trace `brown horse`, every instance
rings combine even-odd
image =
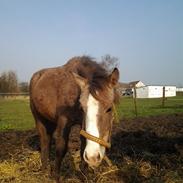
[[[105,153],[105,149],[110,147],[110,139],[113,117],[112,109],[116,96],[115,87],[119,78],[119,72],[117,68],[114,69],[110,75],[100,64],[98,64],[89,57],[84,56],[82,57],[75,57],[68,61],[68,63],[61,67],[52,68],[40,70],[33,75],[30,84],[30,104],[32,112],[36,122],[36,126],[40,137],[41,147],[41,154],[42,168],[45,169],[48,163],[50,146],[52,136],[55,140],[56,148],[55,173],[57,182],[59,182],[59,177],[61,162],[67,150],[68,139],[71,127],[76,124],[82,125],[81,136],[86,138],[83,149],[82,156],[89,166],[94,167],[100,165]]]

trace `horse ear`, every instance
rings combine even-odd
[[[80,87],[81,89],[85,87],[86,86],[88,82],[87,79],[86,79],[79,75],[73,72],[72,73],[72,74],[76,82]]]
[[[119,77],[119,70],[116,68],[114,68],[112,72],[109,76],[109,83],[111,87],[117,86],[115,85],[118,83]]]

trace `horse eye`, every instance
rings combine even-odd
[[[111,107],[107,109],[106,112],[107,113],[113,110],[112,109]]]

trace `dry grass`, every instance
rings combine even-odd
[[[158,167],[143,159],[135,159],[135,160],[128,156],[123,156],[122,163],[117,166],[112,163],[109,159],[105,157],[104,161],[100,167],[95,170],[81,168],[80,164],[81,164],[80,152],[78,150],[70,156],[68,154],[64,160],[62,168],[62,175],[60,180],[64,183],[82,183],[80,182],[89,183],[120,183],[139,182],[139,178],[143,176],[143,180],[150,180],[155,174],[158,175]],[[40,152],[31,150],[26,148],[22,148],[14,154],[12,156],[10,159],[1,161],[0,164],[0,183],[41,183],[43,182],[48,183],[53,183],[54,179],[50,178],[49,171],[41,172]],[[164,183],[182,183],[182,179],[181,179],[176,171],[175,172],[167,172],[164,176]]]
[[[40,153],[37,151],[32,151],[28,149],[24,148],[12,155],[11,159],[5,160],[0,162],[0,182],[3,183],[24,183],[22,182],[31,183],[40,183],[44,182],[49,183],[54,182],[54,179],[51,179],[49,174],[47,170],[47,172],[42,172],[41,170]],[[110,175],[113,175],[120,170],[117,167],[112,165],[109,159],[106,159],[106,166],[101,166],[98,170],[94,172],[93,181],[89,178],[87,173],[82,171],[79,165],[80,165],[81,162],[80,153],[81,152],[77,151],[73,154],[72,153],[73,162],[68,162],[67,157],[65,161],[64,159],[64,164],[67,166],[73,166],[68,168],[74,172],[69,172],[71,173],[73,177],[67,178],[67,175],[62,175],[61,178],[62,181],[68,183],[75,183],[86,182],[90,183],[93,182],[100,183],[111,182]],[[70,164],[66,164],[66,161]]]
[[[19,154],[18,151],[16,154],[12,155],[11,159],[0,162],[0,182],[3,183],[5,182],[20,183],[26,182],[31,183],[41,183],[45,180],[47,180],[47,182],[54,182],[50,180],[48,174],[44,173],[44,175],[40,170],[41,167],[40,156],[39,152],[29,151],[31,150],[25,149]],[[22,153],[23,151],[23,155]]]

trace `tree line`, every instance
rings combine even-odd
[[[15,71],[9,70],[11,71],[8,71],[1,73],[0,78],[0,93],[21,93],[28,92],[29,90],[28,82],[19,82],[18,79],[17,75]]]

